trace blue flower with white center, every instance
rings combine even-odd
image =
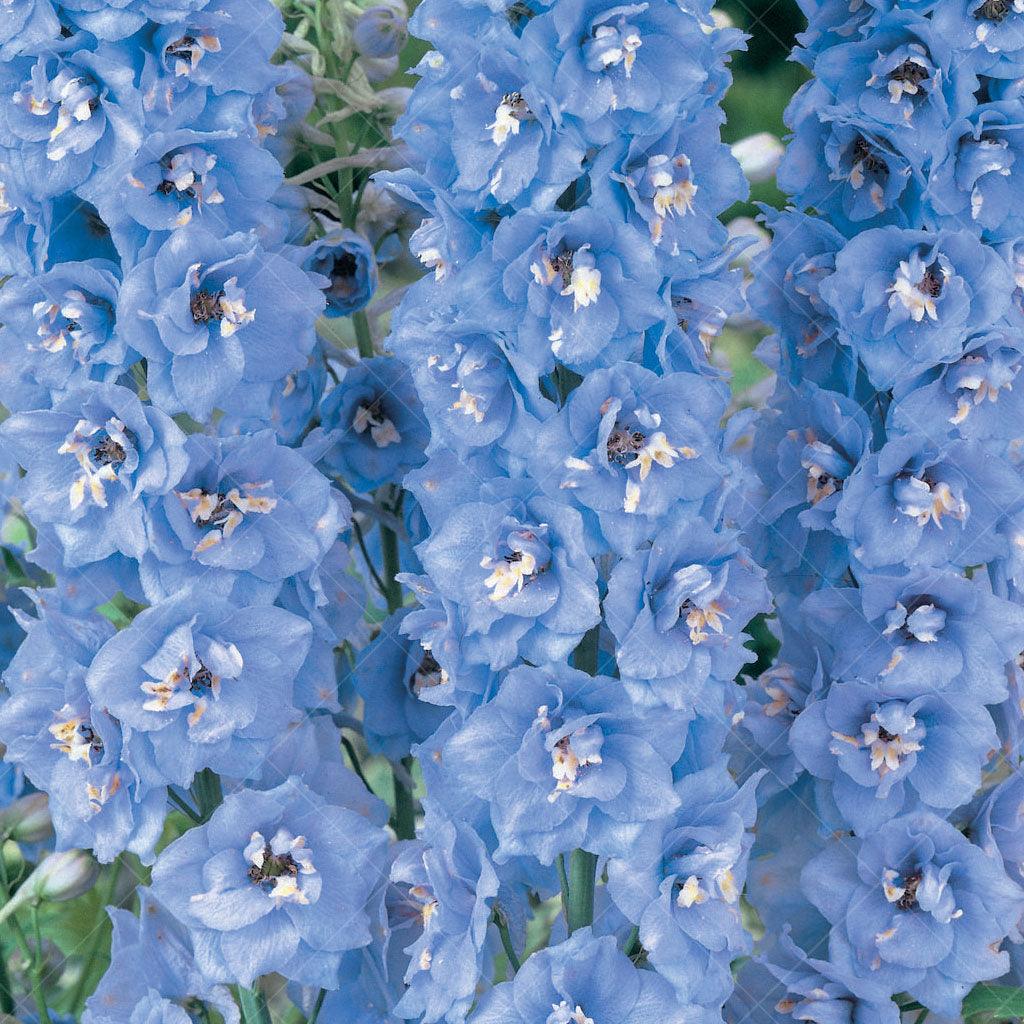
[[[751,942],[740,918],[739,903],[752,836],[749,832],[756,815],[755,780],[738,789],[722,760],[685,775],[674,785],[682,806],[673,819],[653,830],[642,854],[630,860],[612,860],[608,867],[608,893],[621,911],[639,926],[639,937],[651,965],[673,984],[680,1000],[706,1006],[722,1004],[732,990],[730,962],[750,950]]]
[[[152,871],[152,893],[189,932],[200,971],[211,982],[235,982],[249,987],[257,976],[274,971],[293,981],[333,989],[340,983],[338,973],[345,951],[366,946],[372,941],[370,902],[386,880],[387,835],[356,812],[323,799],[296,777],[269,791],[244,790],[227,796],[208,822],[183,834],[161,853]]]
[[[225,131],[199,131],[183,128],[149,135],[127,169],[122,163],[98,174],[80,193],[93,202],[113,234],[122,252],[140,253],[154,233],[171,232],[196,221],[221,236],[259,226],[268,201],[282,183],[282,167],[269,152],[247,139]]]
[[[829,48],[815,60],[813,70],[818,81],[830,92],[835,106],[857,112],[882,125],[899,130],[910,128],[913,134],[905,133],[907,151],[916,150],[922,157],[937,147],[951,120],[964,114],[972,103],[977,79],[954,55],[949,38],[935,29],[931,21],[913,12],[900,10],[885,15],[865,39],[857,39]]]
[[[0,353],[7,378],[0,387],[5,406],[14,411],[43,408],[51,404],[51,400],[66,390],[94,379],[113,379],[122,372],[126,349],[115,329],[115,311],[120,280],[118,267],[101,259],[80,262],[66,261],[39,275],[15,278],[6,283],[0,295]]]
[[[364,308],[374,295],[378,282],[378,271],[376,257],[370,243],[361,235],[346,228],[330,232],[311,245],[305,264],[306,268],[329,281],[326,291],[326,317],[334,318],[347,316]]]
[[[187,581],[203,575],[202,566],[276,583],[313,567],[322,559],[349,518],[348,502],[300,452],[277,443],[272,431],[266,430],[254,434],[224,439],[192,434],[186,444],[189,464],[174,489],[148,507],[149,548],[145,559],[145,570],[154,574],[153,587],[159,578],[168,594]]]
[[[1014,281],[1005,260],[966,231],[927,232],[890,227],[870,230],[857,235],[836,257],[835,273],[820,284],[820,292],[838,320],[841,342],[850,346],[865,366],[872,384],[881,390],[907,380],[939,363],[950,362],[961,357],[971,336],[984,332],[1007,314]]]
[[[191,1019],[189,1013],[207,1014],[211,1009],[223,1017],[225,1024],[239,1024],[239,1010],[226,986],[212,984],[204,977],[194,959],[192,947],[187,931],[154,900],[149,889],[141,887],[137,889],[140,902],[139,915],[114,907],[106,909],[113,926],[111,941],[111,963],[88,1000],[82,1018],[83,1024],[183,1024]]]
[[[516,346],[522,358],[543,373],[552,369],[557,361],[580,371],[635,355],[641,346],[643,330],[666,316],[666,304],[658,291],[662,280],[647,231],[643,232],[596,208],[586,207],[570,213],[546,213],[526,210],[501,221],[495,233],[492,254],[506,299],[523,312]]]
[[[280,42],[283,30],[282,16],[269,0],[209,0],[199,9],[183,12],[181,17],[158,26],[153,34],[141,80],[142,92],[155,114],[166,113],[188,117],[187,111],[207,90],[216,97],[234,91],[255,96],[273,88],[281,79],[282,69],[269,61]]]
[[[253,774],[271,751],[293,710],[292,685],[309,648],[311,631],[308,622],[278,607],[238,607],[197,590],[187,590],[140,613],[129,626],[111,638],[94,657],[86,680],[93,702],[109,711],[130,730],[125,742],[126,756],[139,773],[153,785],[190,785],[195,773],[205,767],[240,778]]]
[[[311,433],[306,444],[329,471],[343,477],[347,484],[361,491],[368,491],[382,484],[397,479],[423,462],[429,428],[423,417],[422,409],[407,368],[401,361],[387,356],[361,360],[347,371],[341,381],[323,400],[320,407],[321,428]]]
[[[650,548],[643,548],[619,561],[610,575],[604,607],[608,625],[616,640],[615,659],[625,687],[637,701],[663,703],[678,710],[691,710],[711,677],[729,681],[751,657],[743,629],[756,614],[771,609],[763,572],[752,563],[733,532],[713,530],[703,519],[682,517],[658,532]]]
[[[909,436],[894,436],[876,453],[865,456],[845,484],[835,515],[835,527],[849,540],[853,556],[870,569],[903,563],[907,567],[951,564],[964,567],[984,563],[1007,553],[1007,540],[995,530],[1009,508],[1024,498],[1024,490],[1016,472],[1001,460],[985,459],[980,446],[960,440],[937,445],[918,434]]]
[[[100,861],[109,862],[126,849],[150,862],[166,816],[165,789],[143,784],[134,765],[127,763],[123,725],[101,704],[93,703],[85,687],[86,670],[93,656],[114,630],[101,617],[77,618],[49,604],[54,595],[37,596],[37,616],[17,615],[27,635],[3,676],[6,692],[0,707],[0,736],[6,762],[20,767],[35,787],[46,792],[59,848],[90,847]]]
[[[587,145],[574,125],[563,119],[556,99],[534,78],[528,57],[514,39],[482,46],[476,41],[470,44],[475,52],[447,60],[432,52],[416,69],[423,77],[395,131],[413,150],[414,160],[434,186],[448,192],[456,206],[477,210],[497,206],[547,208],[581,175]]]
[[[483,999],[471,1018],[472,1024],[593,1024],[604,1021],[620,1024],[638,1024],[656,1019],[665,1024],[683,1024],[694,1019],[695,1008],[679,1002],[668,982],[652,971],[638,969],[617,947],[613,936],[594,937],[590,928],[576,930],[568,940],[533,954],[511,980],[495,986]]]
[[[871,426],[861,406],[840,393],[824,390],[807,379],[795,387],[782,380],[767,411],[758,424],[752,457],[768,496],[758,512],[758,519],[770,528],[762,560],[788,573],[799,573],[808,559],[822,577],[836,578],[845,571],[849,558],[846,543],[835,533],[834,518],[846,486],[871,442]]]
[[[855,374],[854,360],[838,345],[836,317],[819,289],[835,272],[836,256],[847,240],[826,221],[791,210],[765,213],[766,226],[773,231],[773,244],[757,261],[748,296],[752,311],[779,331],[774,340],[777,350],[773,368],[794,383],[807,378],[821,386],[846,391],[845,382]]]
[[[392,866],[390,879],[405,897],[397,908],[412,919],[414,940],[403,950],[410,957],[405,979],[407,990],[393,1011],[396,1016],[421,1020],[426,1024],[444,1020],[453,1022],[464,1020],[477,995],[477,988],[482,970],[493,900],[498,893],[498,879],[482,842],[473,829],[463,823],[451,821],[428,804],[426,820],[418,840],[402,845]]]
[[[510,670],[493,700],[474,711],[443,747],[440,760],[448,782],[489,803],[491,819],[500,844],[494,856],[499,863],[513,856],[530,855],[549,865],[561,851],[581,847],[597,854],[628,858],[650,824],[670,816],[680,805],[672,786],[671,767],[684,748],[686,715],[667,709],[641,709],[634,706],[617,681],[603,676],[594,677],[557,663],[547,668],[520,667]]]
[[[445,671],[429,651],[403,634],[404,613],[398,612],[381,622],[380,633],[359,655],[353,674],[356,689],[363,702],[363,734],[370,750],[397,762],[408,755],[412,746],[425,740],[434,733],[449,711],[423,699],[423,692],[448,684]]]
[[[955,0],[948,4],[937,4],[934,19],[935,28],[947,38],[957,40],[959,47],[969,59],[967,63],[974,70],[982,74],[1002,79],[1017,79],[1024,71],[1024,4],[1019,0]]]
[[[938,222],[964,226],[972,224],[991,241],[1015,239],[1024,234],[1024,219],[1017,213],[1014,198],[1020,188],[1024,165],[1024,125],[1017,101],[1000,101],[981,105],[969,117],[955,123],[950,130],[949,155],[933,170],[926,197]]]
[[[567,658],[588,630],[600,621],[596,568],[585,547],[582,517],[577,511],[542,495],[523,497],[496,495],[493,500],[456,505],[440,522],[433,523],[430,537],[417,547],[417,555],[442,596],[460,606],[464,620],[463,646],[470,661],[487,664],[495,671],[507,667],[520,657],[537,664]]]
[[[21,486],[24,510],[36,522],[53,524],[68,568],[101,560],[116,552],[139,559],[147,549],[147,524],[143,499],[166,494],[182,479],[187,463],[184,434],[165,413],[152,406],[142,406],[133,391],[113,384],[97,384],[72,392],[53,409],[17,413],[0,426],[5,445],[27,472]]]
[[[860,835],[885,823],[889,819],[919,804],[946,813],[970,799],[981,783],[981,772],[998,740],[990,713],[966,695],[929,693],[892,700],[871,686],[855,681],[833,683],[825,697],[809,704],[796,718],[789,739],[797,759],[816,777],[831,782],[831,795],[842,814]]]
[[[545,55],[536,73],[545,88],[553,94],[562,111],[583,123],[588,140],[599,145],[609,143],[616,133],[654,134],[666,120],[697,112],[723,88],[727,80],[718,66],[719,56],[737,43],[735,33],[707,31],[708,20],[674,4],[616,5],[604,0],[572,0],[553,5],[548,11],[531,19],[523,31],[520,48],[528,61],[532,54]]]
[[[727,146],[720,141],[721,110],[710,107],[691,121],[675,120],[667,131],[652,140],[649,136],[627,136],[602,150],[590,174],[595,196],[605,203],[619,198],[620,190],[607,187],[613,181],[620,184],[628,197],[634,222],[647,230],[668,272],[677,268],[677,261],[709,258],[720,254],[727,236],[718,218],[723,211],[747,195],[747,185],[740,168]]]
[[[125,341],[147,359],[147,384],[153,399],[170,412],[184,411],[204,421],[237,384],[278,380],[287,372],[302,369],[316,342],[314,322],[325,301],[312,277],[282,255],[265,251],[255,233],[237,233],[220,238],[196,222],[170,235],[153,256],[139,262],[125,277],[118,305],[118,324]]]
[[[967,693],[978,703],[997,704],[1007,697],[1005,665],[1024,650],[1024,610],[1017,604],[994,595],[987,581],[976,574],[972,580],[950,572],[920,569],[893,576],[857,572],[858,588],[820,589],[805,600],[803,607],[809,633],[825,652],[832,648],[829,669],[835,678],[863,678],[884,693],[900,699],[930,691]]]
[[[135,85],[132,55],[123,48],[105,44],[89,49],[88,37],[74,36],[46,47],[43,55],[19,57],[5,65],[0,79],[0,146],[18,150],[27,172],[23,183],[32,198],[49,199],[80,186],[99,168],[122,160],[142,143],[143,100]]]
[[[395,353],[409,365],[432,432],[432,447],[444,446],[459,450],[528,447],[536,421],[550,409],[524,367],[522,380],[513,363],[515,355],[506,333],[495,332],[486,321],[459,317],[453,321],[446,315],[451,311],[447,306],[439,316],[433,310],[422,324],[412,315],[403,318],[400,331],[390,339]]]
[[[801,877],[801,888],[830,922],[829,953],[837,977],[862,999],[879,1001],[904,991],[937,1014],[958,1016],[962,998],[974,983],[999,977],[1009,966],[1007,954],[998,950],[1003,939],[1014,930],[1024,908],[1024,891],[1005,874],[1000,863],[969,842],[954,826],[926,811],[894,819],[847,850],[834,842],[806,866]]]
[[[583,511],[597,516],[597,529],[588,524],[588,539],[596,543],[599,537],[614,550],[626,554],[636,549],[669,510],[687,504],[692,508],[720,488],[725,471],[716,430],[725,412],[725,391],[719,383],[694,374],[676,373],[661,377],[636,364],[624,363],[589,373],[556,416],[543,423],[535,439],[535,478],[553,495],[572,499]]]
[[[861,112],[832,106],[830,91],[819,81],[813,80],[798,91],[787,110],[786,119],[794,134],[777,174],[778,185],[802,208],[813,207],[850,236],[863,228],[892,224],[906,228],[919,210],[925,181],[920,153],[906,148],[914,143],[900,127],[890,127]]]

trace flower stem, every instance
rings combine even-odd
[[[306,1024],[316,1024],[326,996],[326,990],[321,988],[309,1017],[308,1018]]]
[[[411,789],[400,776],[398,772],[393,772],[394,786],[394,810],[392,825],[396,834],[399,839],[415,839],[415,809],[413,795]],[[407,757],[402,759],[402,763],[406,770],[411,773],[413,758]]]
[[[594,900],[596,883],[597,855],[576,848],[570,856],[567,884],[567,892],[563,889],[563,902],[568,930],[571,935],[577,929],[589,926],[593,923],[594,913]]]
[[[365,311],[359,311],[352,314],[352,321],[356,336],[359,354],[363,358],[371,358],[374,354],[374,347],[368,319]]]
[[[39,1020],[39,1024],[53,1024],[49,1014],[42,986],[42,952],[41,945],[38,941],[34,956],[23,929],[16,917],[12,915],[8,920],[10,929],[21,952],[29,972],[33,997],[36,1003]],[[10,884],[7,874],[6,865],[0,848],[0,891],[1,905],[6,904],[11,896]]]
[[[245,988],[238,986],[238,999],[244,1024],[272,1024],[268,1006],[265,995],[257,988]]]
[[[492,911],[492,919],[497,928],[502,945],[510,966],[513,973],[518,972],[521,966],[521,962],[515,950],[511,937],[506,916],[499,905],[495,904]]]
[[[223,801],[223,794],[220,777],[210,769],[204,769],[195,776],[192,788],[202,822],[208,821],[216,809]]]
[[[31,974],[33,995],[38,1008],[40,1024],[52,1024],[45,998],[42,981],[44,963],[42,939],[38,913],[38,901],[31,904],[30,914],[35,944],[35,948],[30,970]]]
[[[79,1014],[83,1008],[86,996],[86,988],[90,980],[93,964],[100,948],[101,942],[106,936],[106,932],[98,926],[93,933],[82,971],[76,983],[70,1006],[74,1014]],[[100,901],[101,908],[106,908],[113,903],[116,887],[123,861],[118,857],[113,862],[109,870],[107,882]]]

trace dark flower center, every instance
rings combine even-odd
[[[200,662],[199,669],[192,677],[189,689],[192,694],[198,696],[202,696],[213,690],[214,678],[212,672],[204,665]]]
[[[925,66],[909,58],[891,72],[889,78],[894,81],[908,83],[917,86],[930,78],[930,72]]]
[[[168,45],[166,49],[166,54],[171,57],[190,60],[192,56],[192,49],[196,42],[195,37],[186,34]]]
[[[899,735],[891,733],[883,727],[878,727],[878,738],[885,742],[891,742],[899,739]]]
[[[917,287],[924,294],[932,298],[936,298],[940,296],[943,290],[944,282],[940,271],[934,263],[932,266],[927,269]]]
[[[409,687],[414,694],[418,694],[422,690],[443,684],[443,672],[442,668],[430,651],[424,651],[418,668],[410,677],[408,681]]]
[[[506,8],[506,16],[512,28],[517,30],[534,17],[534,12],[526,3],[521,0],[516,0]]]
[[[334,260],[333,277],[352,278],[356,275],[358,265],[355,255],[349,252],[344,252]]]
[[[606,446],[608,460],[622,466],[644,447],[647,439],[643,432],[636,430],[630,430],[617,424],[609,435]]]
[[[879,156],[874,148],[864,137],[860,136],[855,143],[853,149],[853,157],[854,163],[861,164],[868,172],[881,175],[889,173],[889,167],[886,161]]]
[[[88,743],[92,752],[98,756],[103,754],[104,749],[104,745],[102,740],[95,731],[89,722],[82,722],[78,728],[79,735]]]
[[[903,882],[904,893],[898,900],[896,905],[903,910],[909,910],[917,905],[917,891],[922,879],[922,874],[918,871],[906,877]]]
[[[1001,23],[1009,14],[1012,8],[1012,0],[985,0],[973,13],[974,18],[978,20],[986,20]]]
[[[569,287],[571,283],[573,268],[573,252],[570,250],[566,250],[552,258],[550,262],[553,270],[560,276],[565,287]]]
[[[274,854],[269,843],[264,846],[262,865],[253,864],[248,871],[248,878],[255,884],[264,885],[268,883],[272,883],[274,879],[287,875],[294,877],[298,875],[298,866],[290,853],[280,854]]]
[[[220,301],[224,293],[220,292],[215,293],[205,290],[200,290],[192,294],[190,302],[190,309],[194,323],[207,323],[213,320],[219,320],[223,318],[223,313],[220,307]]]
[[[107,435],[103,440],[94,447],[91,452],[91,459],[93,463],[99,466],[122,464],[126,457],[126,453],[122,445]]]

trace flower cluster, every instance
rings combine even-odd
[[[395,130],[409,149],[411,167],[378,179],[426,214],[410,249],[431,272],[406,293],[386,344],[409,368],[390,376],[385,394],[368,389],[347,407],[390,444],[377,459],[344,455],[356,476],[374,482],[416,427],[408,381],[429,428],[425,462],[407,474],[405,507],[417,568],[403,577],[417,601],[391,616],[355,678],[379,750],[418,758],[427,795],[418,839],[393,865],[386,921],[393,937],[378,944],[375,963],[355,965],[351,988],[323,1008],[344,1018],[346,1001],[372,1006],[377,1019],[568,1024],[614,1021],[717,1019],[732,989],[730,962],[750,950],[739,907],[753,824],[755,782],[739,787],[727,771],[725,702],[736,673],[751,659],[745,626],[770,606],[764,576],[744,546],[736,501],[746,476],[723,427],[730,393],[709,357],[711,344],[737,300],[739,282],[721,213],[746,193],[740,166],[719,138],[727,55],[743,39],[712,21],[710,5],[661,0],[625,7],[598,0],[484,4],[463,0],[423,0],[409,26],[433,46],[416,69],[420,79]],[[520,961],[531,911],[560,893],[566,925],[555,925],[548,948]],[[494,943],[501,939],[505,980],[493,973]]]
[[[746,975],[746,986],[777,1006],[777,1019],[897,1021],[896,994],[953,1019],[973,985],[1005,975],[1024,906],[1015,787],[1021,759],[1020,659],[1024,646],[1018,374],[1023,364],[1021,279],[1024,227],[1015,204],[1024,20],[1019,4],[944,0],[911,4],[811,5],[810,26],[796,55],[814,75],[793,100],[786,115],[793,135],[778,178],[794,205],[767,218],[774,242],[756,270],[750,294],[755,311],[776,330],[761,351],[778,376],[776,391],[757,429],[753,448],[762,487],[755,503],[767,537],[761,552],[779,606],[781,647],[776,664],[739,697],[735,748],[749,769],[766,766],[764,818],[786,823],[759,834],[749,895],[771,934],[791,929]],[[974,794],[1009,772],[979,812]],[[735,1020],[751,1019],[738,1000]]]
[[[112,894],[122,864],[153,866],[138,916],[113,908],[112,966],[94,994],[91,959],[62,1007],[85,1021],[240,1020],[229,986],[241,986],[241,1007],[263,997],[246,988],[272,971],[297,984],[339,988],[347,955],[377,942],[391,852],[385,807],[343,762],[341,725],[360,727],[346,670],[370,634],[363,616],[384,617],[362,580],[379,579],[363,536],[386,519],[384,549],[395,543],[402,523],[385,507],[406,470],[422,462],[426,436],[396,360],[371,358],[374,338],[366,309],[378,284],[378,254],[399,226],[360,208],[396,112],[370,86],[396,58],[406,30],[403,8],[345,9],[329,24],[307,21],[306,5],[253,0],[12,0],[0,24],[0,370],[4,579],[7,593],[0,717],[0,842],[19,842],[20,868],[6,854],[0,872],[0,905],[32,975],[33,1018],[49,1023],[43,944],[26,941],[18,916],[79,892],[95,877],[95,862],[70,848],[88,848],[105,869]],[[374,157],[349,156],[346,175],[325,164],[347,137],[338,90],[344,86],[347,105],[383,140]],[[384,550],[385,595],[391,604],[398,564]],[[13,1012],[6,968],[0,1010]],[[57,853],[46,856],[50,819]]]

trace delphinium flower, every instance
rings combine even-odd
[[[0,271],[0,400],[3,404],[0,537],[5,605],[0,703],[4,934],[15,937],[28,974],[0,992],[0,1012],[22,1011],[22,980],[40,1021],[247,1020],[265,1010],[259,978],[273,971],[326,990],[344,987],[347,951],[367,957],[386,941],[379,924],[393,854],[384,805],[370,792],[359,759],[366,751],[351,674],[371,636],[388,643],[368,585],[396,616],[404,601],[399,570],[418,570],[402,515],[401,477],[423,461],[427,438],[407,369],[380,346],[377,240],[397,244],[395,223],[379,228],[360,206],[372,169],[400,162],[389,135],[405,92],[374,92],[375,59],[395,62],[406,28],[400,3],[373,11],[265,0],[14,0],[0,20]],[[98,860],[114,927],[110,970],[93,994],[103,937],[81,944],[86,959],[59,991],[48,979],[47,945],[28,939],[43,900],[71,898],[94,879]],[[124,867],[152,864],[153,887],[130,914]],[[418,703],[427,724],[393,754],[396,763],[450,711]],[[371,456],[344,458],[349,429]],[[408,768],[396,764],[407,801],[412,783]],[[42,824],[29,812],[40,799],[48,803]],[[377,390],[354,394],[362,376]]]
[[[732,511],[747,477],[722,428],[730,394],[709,352],[729,313],[743,304],[721,213],[745,192],[742,171],[719,137],[727,52],[742,42],[736,32],[716,27],[708,5],[662,1],[625,8],[594,0],[517,4],[424,0],[409,27],[433,46],[415,69],[420,79],[398,128],[412,167],[376,179],[427,215],[410,248],[431,273],[408,289],[393,319],[387,346],[408,366],[408,377],[378,359],[345,373],[325,424],[305,442],[328,465],[375,488],[391,464],[409,469],[402,511],[418,566],[403,579],[418,602],[387,622],[355,681],[375,725],[373,743],[418,757],[427,796],[418,847],[396,858],[391,880],[421,882],[422,936],[395,966],[394,941],[375,958],[384,985],[353,984],[352,997],[371,1016],[414,1014],[424,1020],[567,1024],[659,1018],[715,1020],[731,990],[729,962],[750,950],[739,909],[751,839],[754,780],[741,790],[729,777],[723,754],[733,677],[751,658],[745,628],[769,606],[767,587]],[[522,959],[529,916],[560,892],[566,922],[554,926],[548,948]],[[488,943],[504,952],[506,981],[495,985],[479,924],[490,919]],[[409,460],[405,438],[425,424],[427,459]],[[416,700],[443,716],[428,738]],[[397,1004],[386,992],[400,974],[410,987]],[[470,974],[476,976],[477,1009],[468,1005]],[[455,858],[444,886],[433,876]],[[419,401],[404,401],[411,381]]]
[[[781,619],[779,661],[743,701],[732,748],[746,773],[762,766],[776,775],[764,813],[780,816],[788,800],[819,827],[817,837],[797,829],[758,837],[748,895],[766,923],[788,913],[796,944],[764,952],[771,985],[796,1016],[819,1020],[825,996],[849,1005],[855,1019],[893,1019],[910,996],[932,1012],[955,1017],[972,986],[1006,973],[1024,901],[1016,865],[1002,859],[979,804],[996,807],[995,780],[1020,769],[1018,662],[1024,645],[1024,600],[1018,574],[1021,500],[1015,386],[1021,363],[1017,249],[1021,228],[1012,201],[1020,97],[1010,83],[1018,77],[1022,16],[1015,4],[926,3],[806,6],[811,24],[795,54],[813,73],[786,112],[793,139],[778,175],[793,208],[766,218],[775,237],[749,292],[755,310],[776,332],[761,350],[779,383],[752,443],[764,491],[751,511],[767,529],[757,553],[765,562]],[[808,986],[812,975],[825,980],[817,997]],[[732,1019],[754,1019],[737,1001]],[[790,894],[778,883],[789,870]]]

